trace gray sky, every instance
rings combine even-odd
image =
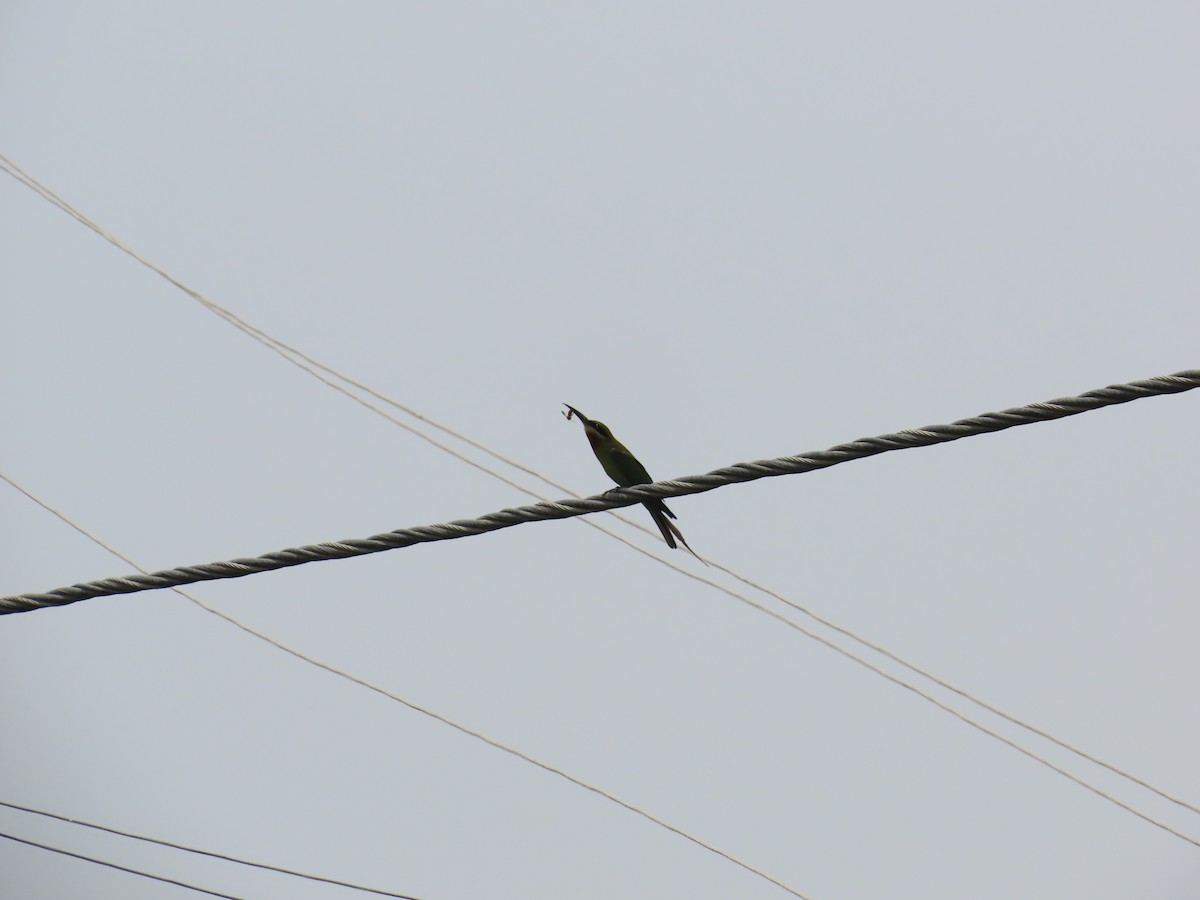
[[[418,4],[72,3],[7,3],[0,18],[0,150],[158,265],[271,334],[584,494],[610,487],[562,401],[604,421],[662,479],[1197,367],[1200,138],[1195,4]],[[816,898],[1188,897],[1200,892],[1200,852],[793,630],[578,523],[566,521],[197,587],[196,596],[281,641],[615,794]],[[785,892],[622,808],[379,695],[289,657],[167,591],[0,618],[5,761],[0,799],[198,847],[437,900],[456,898],[785,897]],[[1200,394],[1192,393],[672,502],[694,548],[1055,735],[1200,806],[1195,525]],[[145,566],[159,569],[482,514],[528,498],[363,409],[264,349],[6,175],[0,178],[3,472]],[[354,893],[249,871],[0,809],[0,830],[244,897],[334,898]],[[37,591],[130,569],[2,483],[3,593]],[[0,840],[6,897],[169,898],[184,891]],[[935,695],[1142,811],[1200,840],[1200,818],[939,691]],[[656,552],[664,545],[605,516],[593,517]],[[679,552],[682,567],[733,584]]]

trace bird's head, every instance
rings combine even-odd
[[[579,419],[585,429],[585,433],[591,443],[595,445],[599,442],[613,439],[610,429],[604,423],[590,419],[578,410],[568,404],[564,404],[568,411],[565,415],[568,420],[574,417]]]

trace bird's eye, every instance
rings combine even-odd
[[[608,427],[603,423],[593,420],[593,424],[596,429],[603,437],[608,438],[612,436]]]

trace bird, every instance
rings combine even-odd
[[[563,414],[569,420],[574,416],[582,423],[592,451],[609,477],[621,487],[652,483],[653,479],[639,460],[619,441],[614,437],[608,426],[599,421],[590,419],[569,404],[564,404],[568,412]],[[643,502],[668,546],[673,549],[677,548],[676,538],[693,555],[700,559],[684,538],[679,529],[671,520],[677,518],[660,498]]]

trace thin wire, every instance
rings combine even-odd
[[[172,284],[210,311],[301,370],[371,411],[469,465],[536,499],[549,502],[549,498],[531,490],[439,441],[360,397],[326,375],[345,383],[464,443],[577,499],[581,496],[569,488],[456,430],[433,419],[330,366],[255,326],[171,275],[76,209],[63,198],[0,153],[0,167],[26,186],[83,224],[112,245]],[[1200,808],[1046,732],[955,686],[852,631],[831,621],[719,563],[712,564],[747,586],[765,593],[818,622],[881,654],[938,685],[1021,727],[1127,779],[1190,811],[1200,814]],[[617,519],[652,536],[653,530],[610,509]],[[583,521],[612,536],[616,535],[588,520]]]
[[[449,435],[575,498],[581,497],[569,488],[467,436],[428,417],[271,335],[177,279],[84,215],[51,189],[0,153],[0,167],[29,188],[86,226],[108,242],[169,282],[206,308],[303,371],[370,410],[445,452],[528,495],[544,501],[548,499],[449,447],[360,397],[314,369],[340,380]],[[1200,808],[1161,789],[1148,782],[1062,740],[953,685],[871,641],[797,604],[778,593],[716,562],[716,567],[749,587],[764,592],[803,614],[991,712],[1087,760],[1127,779],[1180,806],[1200,814]],[[642,524],[609,510],[619,520],[652,536],[653,532]],[[617,535],[588,520],[580,519],[613,537]],[[665,563],[661,556],[650,556]]]
[[[184,888],[193,891],[226,900],[243,900],[239,897],[203,888],[184,882],[88,856],[4,833],[0,833],[1,838],[113,869],[127,873]]]
[[[458,731],[570,782],[612,802],[762,878],[802,900],[810,900],[806,895],[764,871],[604,789],[600,788],[542,761],[361,678],[308,655],[259,631],[228,614],[205,603],[195,596],[178,588],[172,590],[202,609],[222,619],[254,637],[300,660],[372,691],[453,728]],[[6,475],[0,472],[0,478],[82,535],[138,570],[139,564],[95,535]]]
[[[327,385],[393,423],[468,464],[531,496],[545,498],[433,438],[347,390],[336,382],[301,364],[294,356],[400,409],[406,413],[486,452],[512,466],[533,475],[537,473],[484,447],[476,441],[434,421],[325,365],[252,325],[163,270],[77,210],[6,157],[0,154],[0,166],[24,184],[118,248],[257,341]],[[798,897],[805,897],[786,884],[672,825],[608,793],[425,709],[387,691],[309,657],[257,631],[174,587],[177,593],[250,634],[305,661],[366,687],[562,777],[580,786],[599,794],[762,877]],[[76,529],[136,568],[142,568],[87,532],[62,514],[46,505],[6,476],[0,476]],[[594,523],[586,522],[613,537],[618,536]],[[543,481],[570,492],[543,477]]]
[[[198,849],[164,840],[133,833],[77,819],[0,800],[0,806],[100,831],[119,836],[224,861],[337,886],[403,900],[421,900],[411,895],[397,893],[381,889],[373,888],[289,869],[251,861],[215,852]]]
[[[821,451],[736,464],[704,474],[616,489],[585,499],[567,499],[501,510],[471,519],[399,529],[365,538],[330,542],[281,550],[255,557],[180,567],[145,574],[110,578],[63,587],[44,593],[0,597],[0,614],[29,611],[109,595],[131,593],[214,580],[236,578],[308,563],[365,555],[430,542],[463,538],[532,522],[572,517],[631,505],[653,499],[662,499],[706,492],[728,485],[790,474],[801,474],[884,453],[934,445],[1038,422],[1058,419],[1151,396],[1178,393],[1200,387],[1200,369],[1087,391],[1081,395],[1037,403],[924,428],[860,439]]]

